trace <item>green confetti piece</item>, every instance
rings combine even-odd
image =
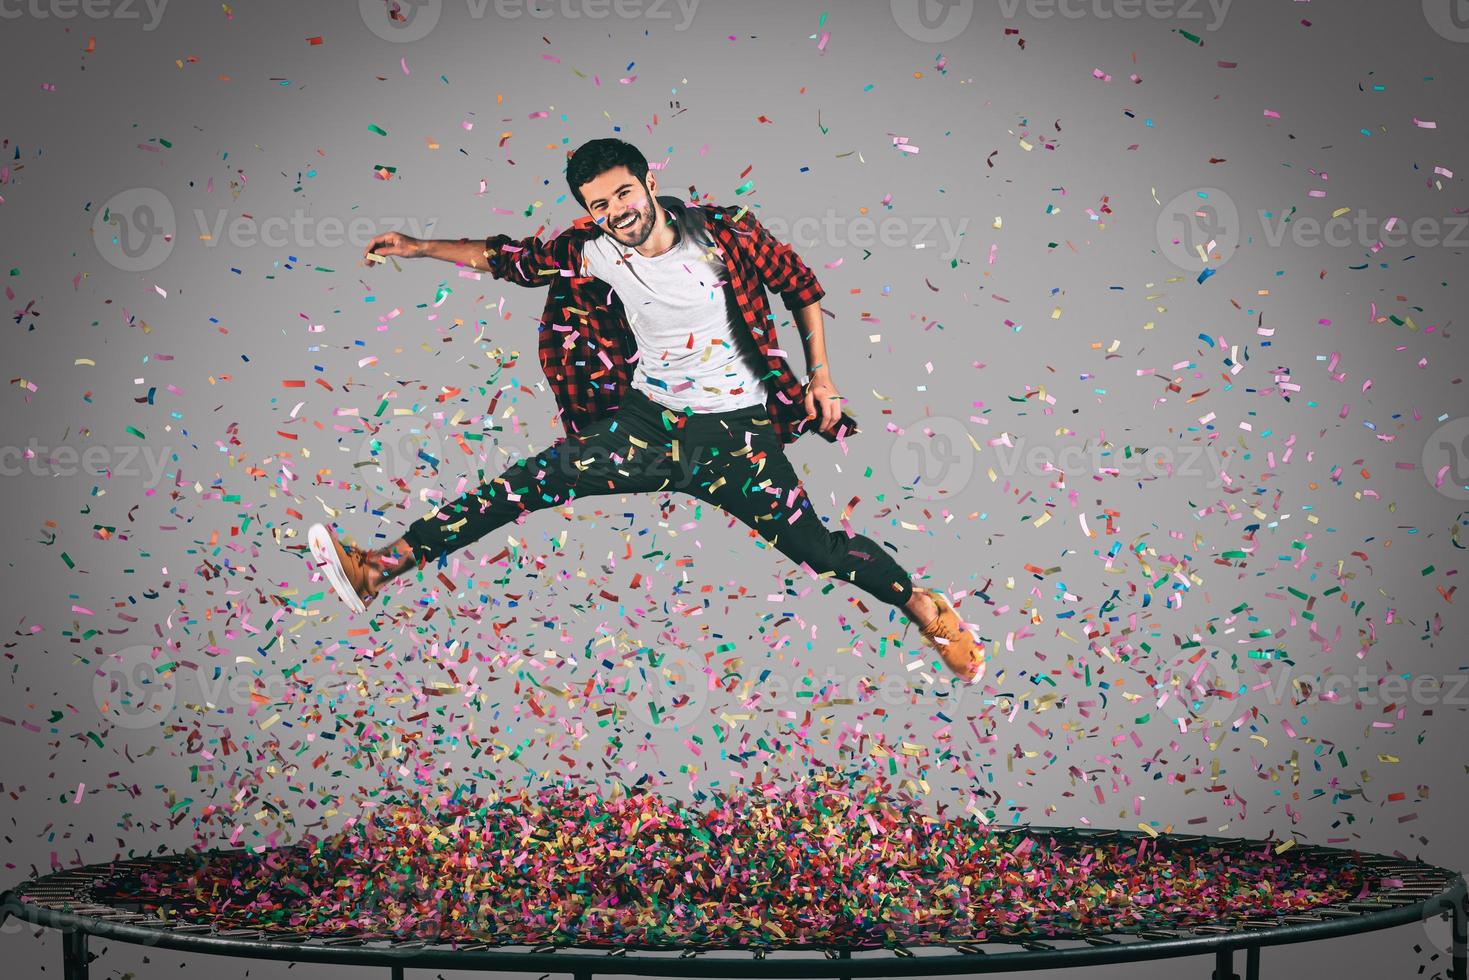
[[[74,562],[65,551],[61,553],[61,558],[68,567],[74,569]]]
[[[370,131],[382,136],[386,136],[388,132],[374,124],[369,124],[369,129]]]
[[[148,437],[142,432],[130,425],[126,426],[126,431],[142,439],[146,439]]]

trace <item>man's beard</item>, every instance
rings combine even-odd
[[[611,221],[607,222],[606,230],[622,244],[633,248],[642,245],[650,236],[653,230],[653,216],[651,194],[647,200],[645,208],[637,209],[637,217],[629,228],[619,229],[614,228]],[[627,215],[624,213],[620,218]]]

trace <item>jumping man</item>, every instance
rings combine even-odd
[[[364,611],[386,582],[534,512],[593,495],[680,491],[717,506],[749,526],[780,553],[820,574],[828,572],[905,611],[950,670],[962,680],[977,682],[984,674],[983,650],[941,593],[912,584],[909,574],[870,537],[825,529],[783,449],[813,427],[828,443],[857,430],[831,378],[824,342],[820,284],[805,263],[742,208],[697,205],[657,194],[658,182],[638,148],[616,138],[583,143],[567,160],[567,185],[588,214],[552,239],[418,240],[392,231],[373,238],[363,261],[381,261],[387,256],[435,258],[478,269],[517,284],[550,289],[537,341],[541,366],[556,396],[565,436],[543,452],[514,463],[497,476],[410,526],[402,537],[380,550],[341,544],[330,526],[314,523],[307,533],[312,554],[338,595],[354,611]],[[779,346],[766,288],[779,295],[801,331],[810,382],[795,378]]]

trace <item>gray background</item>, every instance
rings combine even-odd
[[[4,565],[3,860],[8,883],[51,867],[229,838],[256,845],[336,830],[379,779],[351,738],[316,739],[354,709],[411,729],[427,688],[455,731],[472,724],[488,748],[479,758],[425,731],[424,753],[449,782],[489,770],[532,785],[560,770],[652,786],[678,799],[826,764],[886,776],[888,759],[837,744],[844,730],[925,746],[888,779],[925,803],[994,820],[1299,838],[1463,866],[1465,649],[1454,640],[1469,435],[1455,314],[1463,305],[1467,54],[1447,3],[1303,3],[1163,4],[1132,18],[1127,3],[956,5],[921,22],[910,3],[720,3],[599,5],[443,4],[438,23],[417,41],[393,32],[381,5],[256,3],[73,7],[6,5],[0,213],[8,305],[2,447],[11,545]],[[370,234],[396,226],[437,238],[555,230],[581,214],[561,177],[567,148],[618,132],[660,165],[662,192],[749,203],[820,275],[833,377],[864,430],[841,447],[808,436],[788,451],[831,527],[854,496],[850,521],[951,597],[994,654],[983,686],[958,692],[883,607],[848,585],[822,586],[688,496],[592,499],[497,532],[449,560],[456,597],[431,578],[394,598],[401,619],[364,638],[300,555],[306,525],[334,511],[358,540],[388,540],[427,510],[422,489],[454,494],[561,435],[533,352],[543,295],[424,260],[368,269],[354,264]],[[1264,952],[1269,976],[1335,968],[1384,979],[1443,973],[1446,925]],[[95,976],[287,976],[286,968],[107,946]],[[0,943],[14,977],[59,970],[58,937],[6,923]],[[530,684],[580,687],[600,673],[607,692],[577,703],[542,693],[543,719],[529,709]],[[771,744],[780,752],[733,759],[710,736],[716,722]],[[1100,977],[1207,975],[1203,959],[1096,970]],[[1368,230],[1320,243],[1309,229],[1343,207]],[[1418,232],[1373,254],[1374,230],[1393,215]],[[681,690],[691,702],[652,724],[647,706]],[[668,653],[667,674],[639,673],[639,646]],[[1192,249],[1213,240],[1215,276],[1200,284]],[[735,690],[708,689],[709,654],[717,677],[738,670]],[[806,365],[790,323],[781,328],[796,371]],[[513,560],[474,571],[513,539]]]

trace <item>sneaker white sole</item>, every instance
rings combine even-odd
[[[316,522],[308,530],[308,542],[312,555],[336,593],[348,606],[353,612],[364,612],[367,607],[352,587],[341,564],[329,532],[325,525]]]

